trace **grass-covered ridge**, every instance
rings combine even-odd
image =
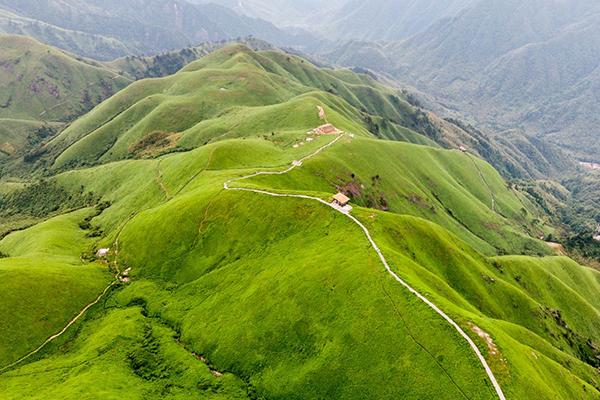
[[[28,37],[5,35],[0,34],[0,166],[7,160],[25,156],[27,162],[33,161],[34,156],[30,152],[53,136],[69,122],[86,112],[130,83],[130,79],[125,78],[98,64],[78,58],[59,49],[42,44]]]
[[[526,253],[543,255],[549,253],[546,245],[530,237],[542,236],[546,227],[538,223],[539,212],[524,196],[510,188],[494,169],[478,159],[462,153],[403,143],[384,142],[370,139],[355,138],[341,142],[317,160],[308,162],[303,168],[278,177],[260,177],[245,183],[251,186],[271,187],[275,189],[328,192],[334,188],[346,193],[356,204],[401,214],[415,215],[435,222],[460,235],[465,240],[484,254],[509,253]]]
[[[2,96],[0,100],[0,118],[7,118],[39,121],[67,121],[71,118],[80,115],[128,84],[129,80],[91,62],[79,59],[58,49],[44,45],[30,38],[19,36],[0,35],[0,45],[2,49],[0,53],[0,87],[2,87]]]
[[[368,227],[395,272],[452,317],[479,346],[509,399],[598,399],[600,383],[596,366],[599,304],[592,298],[600,283],[599,274],[564,258],[547,257],[550,248],[536,238],[553,230],[544,224],[545,213],[504,180],[489,164],[462,152],[437,148],[405,122],[402,128],[400,108],[393,106],[393,92],[350,72],[320,70],[293,56],[229,47],[191,65],[173,77],[136,83],[76,122],[54,142],[55,148],[65,147],[56,164],[66,170],[46,180],[68,194],[87,194],[102,206],[102,213],[86,209],[62,216],[27,230],[7,236],[0,249],[14,259],[24,249],[39,257],[32,243],[46,243],[51,253],[62,254],[63,241],[42,240],[39,231],[59,233],[66,225],[85,237],[65,260],[78,264],[76,255],[102,247],[110,248],[109,261],[121,271],[131,268],[131,283],[117,287],[68,333],[31,360],[0,375],[0,391],[8,398],[79,398],[86,392],[90,397],[143,399],[184,398],[378,399],[382,398],[497,399],[479,360],[458,332],[388,274],[362,231],[349,218],[318,202],[224,189],[224,182],[259,171],[281,171],[335,139],[327,135],[306,142],[306,131],[321,123],[316,106],[326,107],[328,120],[350,133],[288,174],[256,177],[235,184],[283,193],[299,193],[326,199],[339,190],[352,196],[353,214]],[[177,136],[176,148],[143,153],[138,135],[160,123],[163,131]],[[390,135],[405,131],[417,144],[376,139],[361,107],[374,118],[393,120],[397,127]],[[202,98],[204,119],[184,107]],[[23,340],[10,357],[17,358],[32,345]],[[156,114],[145,114],[147,102],[155,105]],[[101,143],[109,145],[109,151],[97,152]],[[73,170],[70,165],[95,164]],[[19,188],[3,188],[18,193]]]
[[[0,305],[1,335],[3,339],[0,346],[0,365],[4,366],[35,348],[51,335],[57,332],[86,305],[96,298],[97,294],[107,285],[111,278],[106,268],[98,263],[88,263],[81,259],[82,253],[89,252],[92,241],[86,237],[87,233],[78,226],[87,217],[93,215],[93,210],[85,209],[80,211],[54,218],[24,231],[14,233],[0,241],[0,251],[5,257],[0,259],[0,285],[2,292],[2,301]]]
[[[329,121],[344,129],[367,135],[370,128],[377,125],[378,135],[425,143],[433,143],[413,132],[422,128],[419,114],[392,91],[382,86],[369,77],[346,71],[321,70],[304,60],[278,51],[255,52],[243,45],[225,47],[187,66],[176,74],[165,78],[144,80],[135,83],[95,109],[60,134],[48,147],[54,153],[61,153],[56,160],[55,167],[114,161],[135,156],[135,149],[152,135],[162,132],[174,137],[173,143],[155,153],[193,148],[212,141],[228,138],[267,135],[283,132],[305,133],[319,124],[316,108],[319,104],[326,108]]]

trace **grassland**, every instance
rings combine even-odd
[[[330,192],[333,187],[346,193],[359,205],[391,212],[418,216],[440,224],[458,235],[481,252],[490,255],[499,253],[521,254],[528,253],[541,255],[548,254],[547,245],[530,238],[539,237],[547,228],[539,223],[539,212],[524,196],[510,189],[497,172],[487,164],[468,155],[422,146],[399,143],[385,143],[371,139],[357,138],[345,141],[314,162],[309,162],[303,168],[277,178],[268,177],[254,180],[249,184],[278,189]]]
[[[24,120],[19,120],[4,118],[0,118],[0,161],[6,160],[21,153],[31,146],[41,142],[49,135],[60,129],[64,125],[61,123],[45,123],[40,121]]]
[[[16,119],[54,121],[65,121],[86,111],[128,84],[130,81],[92,63],[77,59],[69,54],[26,37],[1,35],[0,39],[2,46],[0,58],[0,81],[3,88],[1,101],[3,106],[0,110],[0,117]]]
[[[88,239],[78,223],[94,211],[84,209],[7,236],[0,244],[9,264],[25,253],[37,260],[52,257],[83,271],[101,268],[96,264],[80,265],[79,255],[100,247],[111,247],[110,259],[122,269],[131,268],[131,284],[119,286],[70,331],[29,362],[0,375],[0,390],[6,398],[120,398],[141,399],[176,398],[379,399],[384,398],[495,399],[495,393],[474,353],[452,327],[389,276],[361,231],[349,219],[325,206],[302,200],[223,190],[224,181],[260,170],[281,170],[333,139],[322,136],[306,143],[306,131],[319,123],[316,105],[325,106],[330,122],[352,133],[290,174],[249,179],[242,184],[285,193],[302,193],[327,199],[339,189],[351,195],[355,216],[368,226],[397,274],[436,303],[465,329],[480,347],[509,399],[600,399],[597,353],[600,274],[568,259],[553,257],[545,244],[534,238],[553,230],[544,224],[544,212],[501,178],[489,164],[457,151],[441,150],[407,124],[388,131],[391,138],[404,131],[415,144],[376,139],[364,114],[399,123],[412,115],[386,91],[366,77],[346,72],[320,70],[295,57],[232,47],[192,64],[175,76],[134,84],[65,130],[51,145],[58,156],[55,167],[63,171],[47,180],[69,194],[86,193],[108,207],[87,221],[86,230],[100,234]],[[175,149],[134,158],[128,149],[156,129],[181,135]],[[25,340],[8,350],[8,359],[16,359],[32,345]],[[24,312],[34,322],[43,307]],[[101,289],[88,288],[86,294],[93,298]]]
[[[92,210],[87,209],[55,218],[26,230],[12,234],[0,242],[0,252],[7,257],[0,258],[0,284],[3,295],[0,305],[0,318],[3,322],[0,329],[1,342],[0,349],[0,364],[5,366],[39,345],[50,335],[57,332],[87,304],[96,298],[98,292],[102,291],[111,278],[104,266],[94,263],[85,263],[80,258],[82,253],[86,252],[91,243],[85,232],[77,225],[86,217],[92,214]]]
[[[44,45],[32,39],[20,36],[0,35],[0,160],[22,155],[52,136],[68,122],[88,111],[96,105],[130,83],[129,79],[119,76],[107,68],[75,57],[55,48]]]
[[[346,72],[321,70],[302,59],[274,51],[254,52],[244,46],[230,46],[190,64],[177,74],[164,78],[139,81],[115,96],[72,125],[47,146],[52,154],[60,154],[53,166],[59,168],[132,158],[131,149],[150,135],[157,132],[178,133],[179,140],[171,151],[194,148],[215,140],[288,132],[303,133],[320,123],[314,110],[318,104],[326,107],[329,121],[344,129],[367,135],[370,125],[381,126],[379,135],[424,143],[434,144],[413,130],[418,128],[417,112],[392,92],[368,77]]]
[[[99,398],[108,399],[243,399],[248,398],[245,384],[233,375],[226,374],[217,378],[208,367],[178,344],[175,334],[170,328],[144,315],[143,308],[133,306],[125,309],[95,310],[97,318],[91,319],[78,329],[78,339],[55,344],[53,356],[27,366],[16,372],[8,372],[0,383],[3,399],[95,399]],[[33,376],[38,384],[30,385]]]

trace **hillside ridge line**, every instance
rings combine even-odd
[[[458,324],[436,305],[411,286],[393,271],[379,247],[373,238],[368,228],[355,217],[337,208],[328,202],[320,198],[312,196],[296,194],[289,194],[275,193],[264,190],[238,187],[230,187],[231,182],[237,182],[261,175],[281,175],[286,174],[301,166],[304,161],[314,157],[326,149],[332,146],[348,134],[342,134],[332,141],[316,150],[316,151],[298,161],[296,161],[288,168],[282,171],[261,171],[237,178],[231,179],[226,181],[223,186],[225,190],[243,191],[266,195],[273,197],[281,197],[296,198],[316,201],[329,207],[339,212],[347,217],[361,228],[388,273],[398,282],[414,295],[427,305],[445,320],[466,340],[484,368],[492,384],[497,395],[500,400],[507,400],[500,386],[487,362],[479,349],[475,343],[470,337]]]

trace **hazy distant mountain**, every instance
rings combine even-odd
[[[315,0],[189,0],[196,3],[216,3],[230,8],[241,14],[265,19],[279,26],[300,26],[314,33],[319,33],[329,39],[388,40],[397,40],[425,30],[439,19],[455,15],[462,10],[475,3],[478,0],[373,0],[368,2],[361,0],[335,0],[329,1]]]
[[[331,0],[327,1],[319,0],[190,0],[191,2],[201,4],[213,3],[222,5],[232,9],[241,14],[257,18],[265,19],[279,26],[296,26],[308,28],[312,28],[313,31],[335,11],[340,7],[346,4],[349,0]]]
[[[600,3],[592,0],[485,0],[465,10],[456,17],[440,20],[428,29],[405,40],[387,44],[355,43],[345,52],[343,47],[327,55],[329,59],[348,65],[366,66],[392,73],[401,80],[456,104],[459,108],[497,128],[524,127],[585,157],[600,153],[600,118],[597,108],[600,78]],[[367,57],[362,61],[356,55],[360,53],[371,54],[381,54],[379,67],[374,66],[373,57]]]
[[[252,35],[280,45],[294,46],[310,43],[312,39],[307,35],[286,32],[265,21],[240,15],[228,8],[213,4],[192,4],[182,0],[51,0],[42,2],[35,0],[0,0],[0,26],[10,26],[3,30],[10,33],[25,33],[47,42],[78,53],[103,59],[112,58],[131,53],[153,53],[190,46],[206,41],[216,41]],[[98,50],[98,54],[90,54],[98,47],[106,51]],[[86,41],[93,42],[93,45],[84,45]],[[11,13],[14,17],[7,17]]]
[[[18,35],[22,35],[32,37],[47,44],[66,50],[72,53],[92,58],[103,59],[112,59],[137,51],[117,39],[88,33],[66,29],[34,19],[21,16],[0,7],[0,33]]]
[[[332,36],[338,38],[369,40],[398,40],[423,31],[440,19],[457,15],[461,11],[474,4],[477,0],[374,0],[366,2],[362,0],[348,0],[345,5],[338,10],[331,16],[331,20],[323,24],[322,30]]]

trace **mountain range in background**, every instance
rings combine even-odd
[[[295,46],[302,48],[306,45],[311,45],[314,40],[310,34],[296,30],[292,32],[281,29],[266,21],[241,15],[225,7],[213,4],[192,4],[183,0],[132,0],[128,1],[110,0],[53,0],[41,2],[34,0],[0,0],[0,32],[29,35],[41,41],[80,55],[101,60],[109,60],[128,55],[153,54],[197,45],[203,42],[228,40],[240,37],[255,36],[281,46]]]
[[[326,24],[327,19],[341,7],[344,5],[347,0],[333,0],[325,2],[318,0],[207,0],[190,0],[191,2],[199,4],[218,4],[229,8],[241,14],[266,20],[278,26],[293,27],[301,28],[314,32],[318,29]]]
[[[455,16],[441,19],[425,30],[405,39],[385,42],[350,41],[325,52],[324,57],[337,64],[361,66],[388,73],[401,82],[443,99],[444,103],[496,131],[519,128],[558,145],[583,160],[596,159],[599,153],[600,117],[597,105],[600,86],[600,60],[597,56],[600,46],[600,3],[590,0],[560,1],[487,0],[472,3]],[[382,26],[386,21],[372,19],[372,26]]]
[[[378,0],[366,2],[358,0],[335,0],[331,1],[307,0],[294,1],[288,0],[192,0],[193,2],[203,4],[214,3],[228,7],[243,15],[264,19],[278,26],[297,27],[321,35],[321,39],[330,41],[354,39],[379,41],[384,40],[399,40],[423,31],[440,19],[454,16],[478,0]]]

